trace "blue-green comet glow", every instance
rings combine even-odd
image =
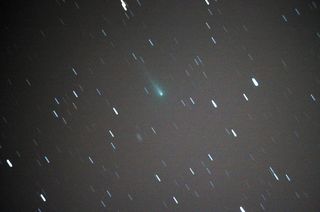
[[[164,90],[163,92],[163,88],[162,90],[161,87],[153,81],[151,81],[152,87],[154,88],[155,92],[158,96],[162,96],[161,97],[165,95]]]
[[[156,92],[157,92],[159,96],[163,96],[164,94],[164,92],[157,86],[155,86]]]

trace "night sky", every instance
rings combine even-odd
[[[320,2],[309,0],[251,0],[77,0],[5,1],[1,2],[1,70],[0,149],[1,211],[67,212],[72,211],[184,211],[203,212],[300,211],[307,212],[320,211]]]

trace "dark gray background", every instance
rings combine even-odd
[[[209,0],[210,6],[203,0],[165,1],[127,0],[128,10],[124,11],[120,1],[47,0],[41,1],[1,2],[1,118],[0,124],[1,188],[1,211],[233,211],[240,211],[240,205],[246,211],[319,211],[319,176],[320,85],[319,58],[320,30],[318,1],[285,1]],[[256,88],[251,80],[253,76],[260,85]],[[270,166],[276,172],[278,182],[270,171]],[[156,180],[155,173],[161,178],[161,183]],[[213,98],[218,108],[210,104]],[[231,129],[235,130],[237,137],[232,136]],[[13,167],[8,166],[6,159],[11,161]],[[244,100],[243,93],[248,96],[249,101]],[[120,114],[112,112],[114,106]],[[161,97],[158,88],[165,94]],[[108,133],[111,128],[114,138]],[[111,142],[116,146],[116,151],[112,147]],[[41,194],[47,199],[42,201]]]

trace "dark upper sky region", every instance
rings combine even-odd
[[[316,1],[289,1],[163,0],[159,1],[135,0],[99,0],[95,1],[74,0],[1,2],[1,99],[0,122],[1,211],[216,211],[320,211],[320,148],[319,144],[320,122],[319,102],[320,98],[320,3]]]

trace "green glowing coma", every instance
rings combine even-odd
[[[155,86],[156,91],[159,96],[164,96],[164,92],[157,86]]]
[[[156,83],[152,80],[151,79],[151,83],[155,93],[159,96],[161,96],[161,97],[165,95],[165,93],[157,83]]]

